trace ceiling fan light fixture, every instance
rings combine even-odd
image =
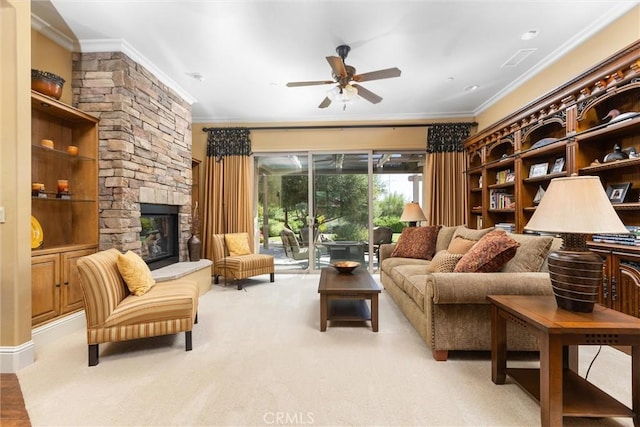
[[[340,100],[344,103],[349,103],[353,101],[357,98],[358,94],[358,89],[353,86],[349,84],[348,84],[342,89],[341,93],[341,97]]]
[[[333,101],[334,100],[340,95],[341,91],[339,87],[337,86],[336,86],[331,89],[327,91],[326,95],[329,99]]]

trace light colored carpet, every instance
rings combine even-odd
[[[217,285],[200,299],[199,320],[193,331],[193,352],[184,352],[184,334],[150,339],[100,345],[100,365],[88,368],[85,331],[79,331],[36,350],[36,362],[18,373],[28,412],[34,426],[55,425],[206,425],[261,426],[284,425],[347,426],[391,425],[396,426],[511,426],[540,425],[539,404],[508,379],[508,384],[497,386],[490,379],[490,357],[488,353],[453,353],[447,362],[435,362],[426,346],[390,298],[383,292],[380,298],[380,332],[373,333],[368,324],[330,325],[325,333],[319,332],[319,297],[317,293],[318,275],[276,275],[276,283],[268,283],[268,275],[246,281],[246,291],[237,291],[234,286]],[[592,381],[626,404],[630,405],[630,357],[619,351],[605,347],[595,362],[589,376]],[[566,419],[566,425],[607,426],[632,425],[629,419]],[[581,365],[585,371],[597,348],[584,347],[581,351]],[[517,363],[526,365],[537,362],[524,360]]]

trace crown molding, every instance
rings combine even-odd
[[[464,112],[446,113],[448,112],[432,113],[400,114],[392,115],[386,114],[376,115],[350,116],[346,118],[343,116],[329,116],[320,118],[316,117],[299,117],[295,118],[289,117],[272,118],[258,117],[245,118],[233,117],[192,116],[192,123],[228,124],[231,123],[269,123],[273,122],[277,123],[302,122],[350,122],[363,121],[367,122],[372,121],[387,121],[392,120],[401,121],[414,120],[467,119],[474,118],[474,112]]]
[[[137,63],[143,66],[152,73],[155,77],[177,93],[186,101],[191,105],[197,101],[197,99],[180,86],[172,79],[125,40],[123,39],[86,39],[79,40],[80,52],[85,53],[110,52],[118,51],[125,54]]]
[[[31,27],[65,49],[71,52],[77,50],[77,45],[75,41],[69,37],[53,27],[48,23],[41,18],[36,15],[32,13],[31,16]]]

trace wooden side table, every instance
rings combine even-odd
[[[633,417],[634,425],[640,426],[640,333],[640,319],[597,305],[592,313],[576,313],[557,308],[554,296],[510,296],[487,296],[491,304],[491,327],[492,381],[496,384],[504,384],[508,375],[541,403],[541,426],[561,426],[564,416],[581,417]],[[632,410],[578,375],[578,345],[627,345],[632,347]],[[507,321],[513,322],[537,335],[540,342],[540,369],[507,368],[506,327]]]

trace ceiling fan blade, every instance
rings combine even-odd
[[[354,84],[353,87],[355,87],[358,91],[358,95],[359,95],[368,101],[374,104],[381,102],[383,98],[376,94],[361,86],[357,84]]]
[[[324,81],[313,81],[293,82],[289,82],[285,85],[288,87],[293,87],[308,86],[317,85],[332,84],[336,82],[332,80],[326,80]]]
[[[376,80],[390,78],[399,77],[401,74],[401,70],[395,67],[371,72],[356,75],[353,76],[353,80],[357,82]]]
[[[319,104],[318,108],[326,108],[331,104],[331,100],[327,97],[325,97],[323,101]]]
[[[342,58],[335,56],[328,56],[326,58],[332,69],[334,74],[343,78],[347,76],[347,72],[343,61]]]

